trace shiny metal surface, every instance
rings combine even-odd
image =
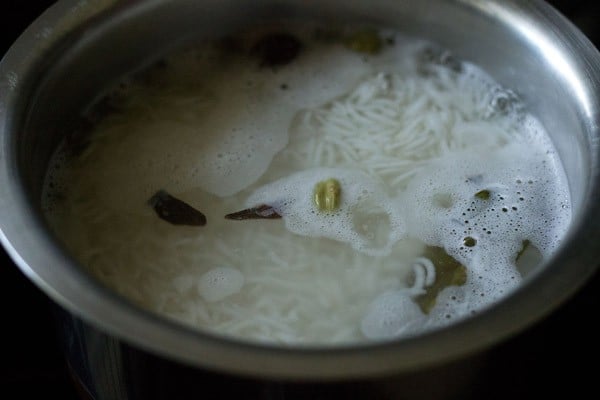
[[[0,63],[0,223],[2,243],[24,273],[61,306],[100,330],[151,352],[192,365],[236,373],[272,377],[329,379],[411,371],[471,354],[504,339],[551,312],[595,272],[598,264],[600,233],[598,227],[600,220],[600,54],[571,24],[540,1],[343,1],[257,1],[252,3],[236,1],[99,1],[87,6],[77,1],[61,0],[28,29]],[[95,283],[62,250],[45,226],[39,211],[40,186],[49,156],[74,116],[111,81],[190,37],[222,33],[251,22],[283,16],[298,18],[349,19],[381,23],[436,41],[460,56],[482,66],[501,83],[517,90],[548,129],[564,162],[571,187],[574,216],[572,227],[560,252],[549,263],[525,281],[520,290],[485,313],[450,328],[407,340],[387,344],[332,348],[287,349],[268,346],[257,346],[198,333],[139,310]]]

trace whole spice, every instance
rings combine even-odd
[[[148,203],[155,211],[160,218],[174,225],[205,226],[207,221],[205,215],[188,204],[174,197],[165,191],[163,190],[159,190],[149,199]]]

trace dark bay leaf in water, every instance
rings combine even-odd
[[[160,190],[151,197],[148,202],[150,206],[152,206],[158,216],[162,219],[174,225],[205,226],[207,221],[205,215],[188,204],[179,199],[175,198],[164,190]]]

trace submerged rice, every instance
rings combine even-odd
[[[222,53],[217,46],[205,45],[170,56],[163,65],[125,83],[109,97],[114,111],[96,121],[90,143],[82,153],[72,157],[66,144],[56,154],[47,177],[45,196],[46,214],[51,226],[80,263],[101,281],[140,306],[198,328],[246,339],[282,343],[338,343],[400,337],[439,327],[477,312],[508,294],[522,279],[515,261],[526,240],[547,259],[558,245],[570,218],[569,199],[563,169],[542,126],[529,114],[514,93],[501,87],[475,66],[454,61],[429,43],[387,32],[390,42],[379,55],[367,55],[349,50],[342,43],[314,41],[306,32],[298,31],[305,49],[292,63],[275,69],[261,68],[246,54]],[[207,214],[208,224],[203,227],[173,226],[158,218],[146,201],[162,188]],[[467,269],[463,285],[443,287],[429,311],[416,301],[436,283],[436,268],[423,252],[439,246]],[[314,212],[311,201],[315,182],[332,177],[342,181],[342,207],[333,214]],[[229,221],[222,215],[262,203],[274,206],[284,219],[272,221]],[[474,195],[484,190],[491,196],[485,200]]]

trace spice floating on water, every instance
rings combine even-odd
[[[271,206],[267,205],[261,205],[256,207],[250,208],[236,212],[225,215],[225,219],[237,220],[260,219],[278,219],[283,217],[275,211]]]
[[[339,208],[341,200],[341,185],[339,181],[333,178],[318,182],[314,187],[313,198],[314,203],[319,211],[324,211],[331,212]],[[267,204],[263,204],[256,207],[246,209],[225,215],[225,219],[237,220],[260,219],[278,219],[282,217],[273,207]]]
[[[482,200],[489,200],[490,198],[490,191],[488,190],[481,190],[475,194],[475,198],[476,197]]]
[[[476,245],[477,241],[475,238],[468,236],[463,239],[463,244],[468,247],[473,247]]]
[[[426,292],[414,299],[424,313],[428,314],[435,305],[439,294],[446,288],[452,286],[461,286],[466,284],[467,278],[467,268],[451,256],[441,247],[433,246],[427,246],[423,256],[428,259],[434,264],[435,272],[435,280],[433,284],[427,287]]]
[[[153,208],[160,218],[174,225],[205,226],[207,221],[205,215],[188,204],[174,197],[165,191],[164,190],[160,190],[151,197],[148,202]]]
[[[314,202],[318,209],[318,210],[331,212],[339,208],[341,199],[341,185],[339,181],[333,178],[332,178],[316,183],[314,190]]]

